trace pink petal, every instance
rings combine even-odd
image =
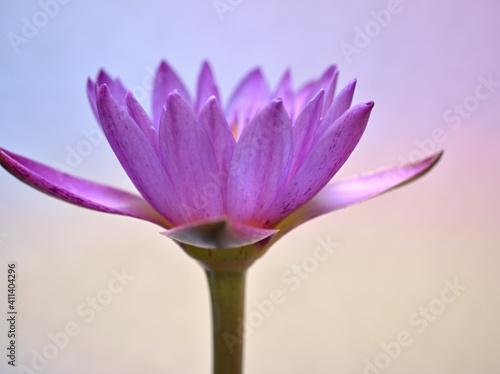
[[[313,218],[369,199],[396,188],[400,187],[421,177],[431,170],[435,166],[442,156],[443,152],[441,152],[417,162],[379,170],[367,174],[337,182],[328,185],[323,189],[311,200],[278,224],[277,228],[281,228],[280,236],[297,226]]]
[[[188,102],[191,103],[191,99],[188,91],[181,80],[172,68],[164,61],[162,61],[157,70],[155,77],[152,98],[152,113],[153,125],[158,128],[163,111],[168,95],[176,89],[182,97]]]
[[[366,126],[373,104],[369,102],[355,106],[345,113],[325,134],[316,144],[309,154],[300,168],[280,194],[267,214],[268,220],[264,224],[269,227],[304,204],[320,191],[343,165],[356,146]]]
[[[170,227],[169,223],[144,200],[140,197],[117,189],[95,183],[71,176],[29,159],[0,148],[0,164],[8,171],[23,182],[51,196],[76,205],[98,211],[129,216],[152,222],[167,228]]]
[[[90,105],[95,117],[99,122],[99,118],[97,110],[96,101],[97,90],[96,85],[89,77],[87,80],[87,88],[86,86],[87,95]]]
[[[96,103],[98,90],[100,86],[106,84],[114,99],[123,106],[125,102],[125,98],[127,94],[127,90],[120,80],[111,78],[104,70],[100,70],[100,71],[97,77],[96,82],[94,82],[89,78],[87,81],[87,94],[91,107],[96,118],[99,122],[99,117]]]
[[[176,187],[180,199],[179,203],[185,210],[190,221],[205,219],[223,214],[223,195],[216,158],[211,141],[190,105],[176,92],[169,94],[166,110],[161,118],[159,135],[162,160]]]
[[[321,123],[317,133],[316,138],[319,139],[332,124],[344,113],[350,108],[352,101],[356,84],[356,80],[351,80],[341,91],[338,95],[334,100],[323,119]]]
[[[158,131],[154,127],[152,122],[149,117],[140,104],[135,98],[131,92],[129,92],[126,98],[126,102],[127,110],[129,114],[142,131],[159,156]]]
[[[294,150],[291,171],[288,179],[294,176],[297,171],[304,161],[314,143],[316,131],[320,123],[321,116],[324,100],[324,91],[320,90],[316,97],[308,103],[298,117],[294,124],[293,129]]]
[[[223,219],[209,220],[195,222],[176,227],[169,230],[163,234],[172,239],[182,244],[185,244],[199,248],[214,249],[221,250],[233,248],[238,248],[256,243],[270,237],[275,234],[278,230],[273,230],[254,227],[227,221]]]
[[[294,95],[292,86],[292,82],[290,70],[287,70],[281,79],[276,90],[272,96],[273,98],[280,99],[283,101],[284,106],[288,113],[291,119],[293,119],[295,115],[293,112],[293,105]]]
[[[160,213],[174,225],[185,221],[185,215],[178,203],[176,192],[171,180],[164,169],[156,152],[144,133],[124,108],[118,105],[109,92],[105,84],[100,89],[97,101],[99,115],[103,130],[112,148],[126,172],[143,197]]]
[[[219,103],[221,102],[220,98],[219,91],[215,82],[212,70],[208,62],[204,62],[202,66],[198,81],[197,95],[196,100],[195,109],[196,113],[199,113],[201,109],[205,104],[208,99],[212,96],[216,98]]]
[[[227,187],[227,180],[229,173],[229,169],[236,143],[233,135],[230,130],[223,112],[215,97],[211,97],[201,110],[199,117],[200,121],[209,137],[214,151],[218,168],[218,174],[220,179],[220,183],[224,204],[225,200]]]
[[[323,111],[322,115],[324,116],[331,105],[333,101],[335,93],[338,77],[339,73],[336,67],[333,67],[333,71],[331,76],[325,88],[325,99]]]
[[[294,112],[299,113],[303,108],[305,104],[309,102],[312,98],[316,96],[320,89],[324,89],[327,94],[325,97],[325,105],[330,102],[333,97],[338,73],[336,65],[330,65],[318,80],[311,82],[307,83],[300,89],[295,98],[295,108]]]
[[[228,216],[242,223],[253,224],[262,220],[263,215],[280,193],[286,181],[290,168],[293,146],[292,130],[290,120],[280,100],[274,100],[260,112],[254,118],[245,129],[236,145],[231,164],[228,182],[227,201]]]
[[[236,129],[237,139],[239,137],[247,124],[268,102],[270,95],[269,89],[260,69],[255,69],[246,76],[237,87],[229,100],[226,111],[226,117],[231,127]]]

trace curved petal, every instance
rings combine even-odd
[[[167,221],[142,198],[124,191],[74,177],[27,158],[0,148],[0,163],[4,168],[21,181],[51,196],[76,205],[98,211],[129,216],[152,222],[167,228],[171,227]]]
[[[148,140],[155,150],[159,156],[158,131],[154,127],[152,122],[147,114],[131,92],[129,92],[126,98],[126,102],[127,110],[129,114],[139,127],[145,135]]]
[[[244,131],[236,145],[231,164],[228,181],[227,200],[228,216],[238,222],[253,224],[262,220],[265,213],[279,194],[287,179],[291,162],[293,146],[293,140],[291,123],[281,101],[274,100],[253,118]]]
[[[336,65],[330,65],[325,71],[320,78],[314,81],[306,83],[305,85],[301,87],[295,97],[294,107],[295,105],[294,113],[299,113],[303,108],[305,104],[309,102],[312,98],[316,96],[320,89],[324,89],[327,93],[327,97],[331,102],[331,98],[333,98],[337,74],[338,74]]]
[[[111,96],[105,84],[100,89],[97,101],[98,110],[103,130],[114,152],[133,183],[145,199],[161,214],[173,224],[185,222],[185,215],[178,203],[178,198],[171,180],[162,165],[158,155],[143,132],[124,108],[120,107]]]
[[[352,80],[343,88],[330,106],[323,119],[321,123],[317,132],[316,139],[319,139],[332,124],[344,113],[350,108],[352,101],[356,84],[356,80]]]
[[[152,101],[152,115],[153,125],[158,128],[163,111],[168,95],[176,89],[182,97],[188,102],[191,103],[191,99],[188,91],[181,80],[172,68],[164,61],[162,61],[159,66],[156,73],[153,86]]]
[[[409,183],[423,176],[435,166],[442,156],[443,152],[440,152],[420,161],[399,166],[381,169],[367,174],[337,182],[328,185],[322,190],[311,200],[282,221],[275,227],[280,229],[280,235],[282,235],[295,227],[316,217],[369,199]]]
[[[211,141],[190,105],[175,91],[169,95],[165,112],[161,119],[159,135],[160,143],[160,151],[163,162],[176,187],[180,202],[186,212],[188,219],[192,221],[223,215],[223,196],[216,158]]]
[[[236,138],[239,138],[244,128],[251,120],[268,102],[270,94],[268,86],[260,69],[255,69],[246,76],[237,87],[229,99],[226,111],[226,117],[230,126],[235,130]]]
[[[307,202],[322,189],[346,161],[356,146],[366,126],[373,103],[369,102],[355,106],[345,113],[327,132],[318,142],[309,154],[300,168],[280,194],[267,215],[266,228],[271,226]]]
[[[225,205],[228,175],[231,161],[236,144],[234,137],[231,132],[223,112],[215,97],[211,97],[201,110],[199,117],[200,121],[209,137],[214,151],[218,167],[218,172],[223,199],[224,204]],[[224,210],[227,208],[224,205]]]
[[[227,221],[225,218],[214,220],[207,220],[190,223],[173,228],[162,234],[182,244],[186,244],[200,248],[222,250],[230,248],[238,248],[253,244],[270,237],[279,231],[254,227]]]
[[[99,117],[97,109],[97,97],[100,86],[106,85],[114,98],[121,105],[125,105],[125,99],[127,94],[127,90],[120,80],[119,78],[114,79],[109,76],[104,70],[100,70],[97,77],[96,82],[94,82],[89,78],[87,81],[87,94],[91,107],[96,118],[99,123]]]
[[[96,102],[97,90],[96,85],[89,77],[87,80],[86,90],[88,99],[92,110],[97,121],[99,121],[99,118],[97,110]]]
[[[272,98],[281,99],[283,102],[284,106],[292,120],[296,114],[293,111],[293,107],[294,95],[293,91],[291,73],[288,68],[283,76],[280,81],[278,85],[276,90],[272,96]]]
[[[335,93],[338,78],[339,72],[336,66],[332,67],[332,72],[329,80],[324,88],[325,90],[325,99],[322,116],[325,116],[327,111],[330,107],[333,101]],[[322,86],[320,89],[323,88]]]
[[[202,66],[199,77],[198,82],[197,93],[195,107],[195,112],[198,114],[208,99],[212,96],[214,96],[220,104],[221,102],[219,91],[214,78],[212,70],[209,64],[205,61]]]
[[[294,176],[296,172],[302,164],[309,153],[314,143],[316,132],[320,123],[321,113],[324,101],[324,91],[321,89],[316,97],[308,103],[298,117],[293,127],[293,139],[294,143],[293,158],[289,179]]]

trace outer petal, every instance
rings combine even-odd
[[[274,100],[255,117],[246,128],[236,146],[232,160],[228,182],[227,203],[228,214],[230,218],[242,223],[254,224],[261,220],[263,215],[268,209],[281,191],[288,176],[292,156],[293,144],[291,123],[281,101]]]
[[[127,111],[145,135],[148,140],[159,156],[158,131],[154,127],[149,117],[140,104],[135,98],[132,93],[129,92],[127,95],[126,100]]]
[[[269,89],[260,69],[255,69],[248,74],[237,87],[234,92],[230,97],[226,111],[226,117],[231,127],[236,129],[237,139],[240,136],[244,128],[249,122],[268,102],[270,94]]]
[[[155,128],[159,127],[160,120],[168,95],[176,89],[182,97],[188,102],[191,103],[191,99],[188,91],[181,80],[172,68],[164,61],[162,61],[157,70],[154,83],[152,98],[152,117]]]
[[[308,103],[297,119],[293,127],[293,137],[294,145],[292,166],[289,178],[293,177],[306,158],[314,143],[316,132],[320,123],[321,113],[324,101],[324,91],[321,89],[316,97]]]
[[[332,124],[344,113],[350,108],[352,101],[356,84],[356,80],[351,80],[341,91],[330,106],[324,117],[316,135],[316,139],[319,139]]]
[[[267,220],[264,224],[268,228],[307,202],[322,189],[345,162],[357,144],[366,126],[373,104],[371,103],[360,104],[352,108],[341,117],[327,132],[320,140],[311,151],[300,168],[281,193],[267,214]]]
[[[166,109],[160,123],[160,149],[162,160],[176,187],[181,204],[184,208],[190,221],[200,220],[223,215],[223,193],[220,181],[217,163],[211,141],[190,105],[176,92],[169,95]]]
[[[8,171],[23,182],[49,195],[70,203],[83,207],[99,211],[129,216],[152,222],[167,228],[169,227],[169,223],[144,200],[138,196],[110,187],[95,183],[71,176],[29,159],[0,148],[0,164]]]
[[[199,248],[213,249],[222,250],[232,248],[238,248],[256,243],[273,235],[279,231],[248,226],[228,221],[225,219],[218,219],[216,220],[208,220],[195,222],[173,228],[163,234],[172,239],[183,244],[187,244]]]
[[[320,89],[324,89],[327,94],[325,98],[326,99],[325,104],[332,101],[331,100],[333,97],[338,73],[336,65],[332,65],[326,69],[322,76],[317,80],[312,82],[306,83],[299,91],[296,96],[295,101],[295,113],[299,113],[303,109],[304,105],[310,101],[314,97],[315,97]]]
[[[331,76],[324,89],[325,89],[325,99],[323,111],[322,115],[324,116],[331,105],[333,101],[335,93],[338,77],[339,73],[337,68],[333,67]]]
[[[178,198],[171,180],[164,169],[156,152],[146,136],[125,109],[119,106],[111,96],[106,86],[102,86],[99,93],[97,104],[100,118],[103,129],[108,141],[126,172],[143,197],[159,212],[173,224],[185,222],[185,215],[178,203]]]
[[[212,96],[216,98],[219,103],[221,102],[218,88],[215,82],[211,67],[208,62],[204,62],[201,69],[198,81],[197,94],[195,108],[196,113],[199,113],[201,109],[205,104],[208,99]]]
[[[89,78],[87,81],[87,94],[91,107],[96,118],[99,122],[99,117],[96,103],[98,90],[100,86],[106,84],[112,95],[121,105],[124,105],[125,99],[127,92],[125,87],[118,78],[116,79],[111,78],[104,70],[101,70],[97,77],[96,82],[94,82]]]
[[[281,79],[279,84],[278,84],[277,88],[272,97],[274,98],[281,99],[291,119],[293,119],[296,114],[292,112],[294,110],[293,106],[294,96],[292,84],[292,80],[290,70],[287,70]]]
[[[218,167],[218,173],[220,180],[220,186],[222,191],[223,201],[225,206],[227,185],[227,181],[229,173],[229,169],[236,143],[235,139],[230,130],[223,112],[215,97],[211,97],[207,102],[200,112],[199,119],[210,139]]]
[[[322,190],[312,199],[277,225],[280,230],[280,236],[297,226],[307,221],[316,217],[366,200],[411,182],[423,176],[435,166],[442,156],[443,152],[441,152],[418,162],[383,169],[334,183],[328,185]]]

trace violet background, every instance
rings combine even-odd
[[[233,10],[220,19],[211,0],[159,1],[71,1],[61,6],[29,42],[15,51],[8,39],[9,32],[20,34],[24,17],[32,20],[44,2],[0,2],[0,146],[48,164],[65,163],[69,147],[74,149],[86,139],[83,132],[98,129],[86,99],[85,81],[102,67],[136,90],[148,90],[150,72],[165,57],[193,91],[200,64],[205,58],[211,62],[225,99],[243,74],[259,64],[274,87],[286,67],[291,67],[296,86],[319,75],[331,62],[340,65],[340,87],[355,77],[359,79],[355,102],[373,100],[376,104],[365,136],[338,176],[347,176],[399,162],[431,150],[445,149],[445,155],[434,171],[416,183],[357,206],[316,219],[286,236],[249,270],[247,316],[261,314],[256,306],[278,289],[286,300],[256,324],[246,342],[246,373],[369,373],[366,360],[387,364],[380,373],[497,373],[500,368],[498,349],[500,298],[499,177],[500,87],[494,87],[488,98],[473,101],[481,77],[500,82],[500,50],[498,46],[500,3],[495,1],[459,1],[401,0],[389,22],[371,37],[368,45],[346,59],[341,43],[353,44],[357,28],[373,27],[374,11],[387,10],[395,1],[259,0],[233,1]],[[18,262],[18,363],[30,368],[34,350],[40,352],[50,343],[49,334],[61,333],[68,322],[74,321],[81,330],[39,373],[209,373],[211,364],[209,299],[203,271],[153,225],[136,220],[88,211],[51,199],[19,183],[5,172],[0,170],[0,310],[6,311],[6,267],[10,261]],[[72,170],[74,175],[134,190],[108,145],[102,140]],[[106,288],[114,270],[123,269],[135,277],[89,324],[77,312],[77,307]],[[446,281],[456,279],[467,288],[420,333],[408,319],[422,307],[436,306]],[[284,280],[295,265],[308,265],[319,240],[329,238],[338,245],[333,255],[313,269],[294,292]],[[396,358],[384,362],[382,344],[391,344],[406,330],[412,340]],[[476,106],[455,124],[444,119],[444,114],[465,101]],[[7,346],[6,321],[0,324],[0,346]],[[1,372],[15,373],[2,353],[0,361]]]

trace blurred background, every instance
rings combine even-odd
[[[295,87],[318,76],[333,62],[340,67],[339,87],[357,77],[356,102],[372,100],[376,103],[365,135],[338,178],[418,158],[444,148],[446,154],[436,168],[422,180],[373,200],[311,221],[286,236],[252,267],[248,275],[246,373],[322,373],[491,374],[500,372],[498,349],[500,331],[499,220],[500,50],[498,46],[500,3],[495,1],[433,1],[221,0],[147,1],[44,0],[28,2],[0,2],[0,146],[82,177],[135,191],[106,142],[101,136],[86,98],[85,83],[102,68],[122,79],[148,109],[152,73],[161,59],[167,59],[193,92],[201,61],[210,60],[225,99],[242,76],[255,66],[261,66],[273,88],[286,68],[291,68]],[[211,373],[209,294],[201,268],[159,232],[159,227],[138,220],[88,211],[41,195],[0,169],[0,310],[6,311],[7,263],[18,263],[17,365],[28,373]],[[327,241],[335,248],[324,262],[314,260],[314,249]],[[8,347],[6,312],[1,312],[0,346]],[[284,302],[263,309],[274,289],[283,292]],[[1,373],[23,372],[9,366],[3,353],[0,362]],[[109,287],[114,278],[122,281],[119,292]],[[293,271],[299,267],[304,270],[302,279]]]

